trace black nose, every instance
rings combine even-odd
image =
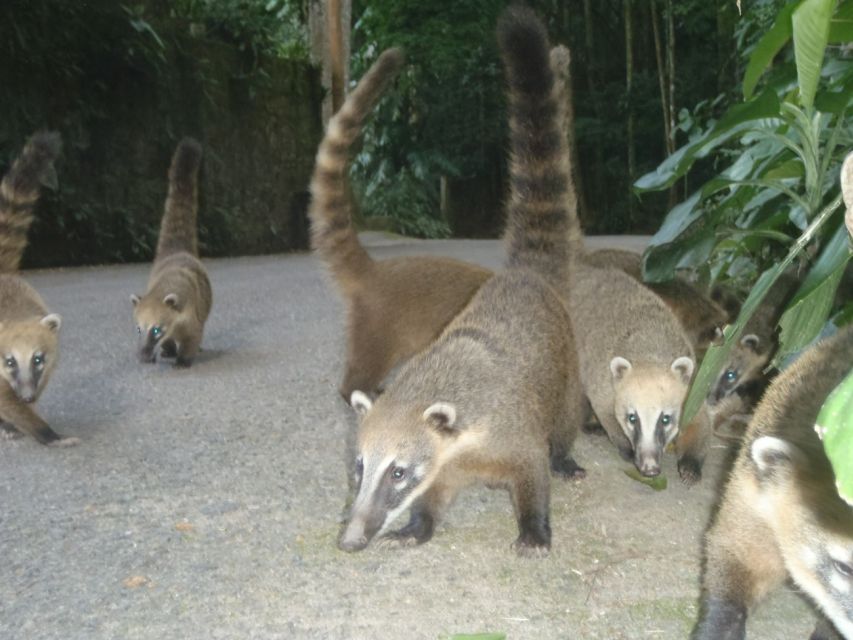
[[[660,473],[660,467],[648,467],[646,468],[639,468],[640,473],[646,477],[657,477]]]
[[[21,396],[21,400],[25,403],[29,404],[35,401],[35,397],[34,394],[25,394]]]

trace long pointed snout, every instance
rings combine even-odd
[[[656,451],[648,452],[638,451],[634,459],[634,463],[639,472],[646,477],[653,477],[658,476],[661,472],[661,468],[660,461],[661,457],[660,452]]]
[[[360,519],[352,518],[339,538],[338,547],[342,550],[348,552],[356,552],[362,550],[368,546],[369,539],[365,532],[364,522]]]

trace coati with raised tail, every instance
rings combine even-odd
[[[61,316],[49,312],[40,295],[17,274],[27,242],[28,231],[34,217],[33,211],[40,194],[40,184],[55,181],[55,170],[53,164],[61,149],[60,135],[52,132],[39,132],[32,136],[0,184],[0,359],[0,432],[9,435],[23,433],[31,435],[42,444],[61,446],[77,444],[79,439],[60,436],[38,415],[32,406],[46,386],[58,359],[58,335],[61,324]]]
[[[506,269],[490,278],[432,345],[409,360],[375,403],[360,390],[352,393],[352,404],[361,415],[358,432],[357,493],[338,545],[345,551],[358,551],[387,529],[400,513],[411,506],[410,523],[388,537],[403,543],[423,543],[430,539],[445,510],[462,487],[477,481],[509,490],[520,534],[513,545],[520,554],[542,553],[550,547],[549,468],[561,476],[580,477],[584,472],[569,454],[581,417],[581,390],[570,320],[557,286],[564,291],[569,269],[568,216],[577,214],[567,206],[572,186],[566,141],[558,126],[561,106],[555,96],[545,28],[530,10],[511,6],[498,21],[498,36],[508,78],[511,161],[511,191],[508,205]],[[385,72],[386,56],[399,56],[393,51],[384,53],[362,81],[371,82],[373,74]]]
[[[388,50],[348,97],[339,112],[331,119],[318,151],[310,189],[312,198],[309,211],[312,233],[312,245],[331,273],[346,303],[347,311],[347,351],[344,378],[338,390],[347,402],[354,390],[375,393],[391,370],[433,342],[440,332],[468,303],[479,288],[493,274],[490,270],[453,259],[432,257],[401,257],[374,261],[360,243],[352,223],[348,184],[349,155],[352,146],[360,135],[363,123],[403,64],[403,53],[398,50]]]
[[[169,185],[156,253],[146,292],[142,297],[131,295],[138,335],[138,355],[142,362],[155,362],[158,353],[164,357],[174,357],[176,367],[189,367],[200,350],[204,326],[212,306],[212,292],[207,273],[199,258],[197,242],[198,174],[202,153],[201,145],[192,138],[184,138],[179,144],[174,154],[169,172]]]
[[[853,364],[853,327],[849,327],[809,349],[771,383],[752,418],[724,492],[720,507],[706,536],[700,617],[692,636],[694,640],[744,639],[747,613],[770,592],[789,578],[810,598],[830,624],[821,619],[812,639],[853,638],[853,508],[839,497],[835,477],[816,429],[816,419],[826,397],[851,371]]]
[[[622,270],[655,293],[663,300],[679,320],[692,344],[699,361],[709,346],[722,337],[722,328],[733,320],[725,309],[694,285],[680,277],[664,282],[644,282],[642,278],[642,256],[636,252],[616,249],[602,249],[587,254],[586,260],[590,265],[600,267],[612,267]]]

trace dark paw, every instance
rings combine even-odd
[[[565,479],[582,479],[586,477],[586,470],[578,465],[571,456],[566,456],[562,458],[551,458],[551,469],[554,474]]]
[[[685,455],[680,458],[677,464],[679,476],[684,484],[691,487],[701,479],[702,471],[702,462],[691,456]]]
[[[185,369],[191,367],[192,363],[193,363],[193,359],[189,358],[185,358],[180,356],[178,356],[175,361],[174,367],[176,368]]]
[[[171,341],[167,341],[162,344],[160,350],[160,356],[166,358],[176,358],[178,354],[177,353],[177,345]]]
[[[519,556],[531,558],[544,557],[548,555],[550,550],[550,538],[536,532],[530,531],[521,534],[514,542],[512,547]]]

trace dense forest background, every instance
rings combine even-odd
[[[82,0],[10,0],[0,27],[0,79],[5,93],[0,109],[0,165],[6,166],[31,131],[45,126],[61,131],[65,141],[58,191],[46,193],[25,263],[36,266],[142,260],[150,258],[160,216],[169,156],[179,138],[190,133],[202,140],[206,150],[202,182],[201,236],[205,255],[230,255],[306,248],[307,239],[304,214],[313,155],[322,132],[321,106],[331,87],[321,81],[322,56],[311,55],[328,30],[322,20],[327,3],[318,0]],[[531,3],[547,20],[553,41],[571,47],[575,137],[582,220],[590,233],[654,233],[668,211],[719,169],[719,159],[700,162],[665,188],[639,194],[631,185],[714,124],[742,96],[741,81],[752,50],[786,5],[786,0],[600,0],[536,0]],[[505,0],[336,0],[328,5],[342,7],[347,56],[344,77],[358,78],[382,48],[403,45],[410,64],[372,120],[352,169],[362,224],[420,236],[492,237],[501,233],[505,167],[505,124],[501,69],[494,40],[494,24]]]

